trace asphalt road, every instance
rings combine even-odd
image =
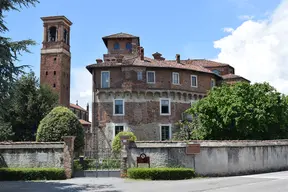
[[[234,177],[212,178],[198,179],[179,181],[139,181],[125,180],[118,178],[76,178],[68,180],[60,181],[34,182],[0,182],[0,192],[59,192],[117,192],[189,192],[251,192],[249,191],[258,192],[284,192],[288,191],[288,172],[278,172],[276,173],[263,174],[246,176]]]

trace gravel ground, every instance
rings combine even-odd
[[[235,177],[211,178],[176,181],[141,181],[125,180],[118,178],[77,178],[61,181],[25,182],[0,182],[0,192],[59,192],[120,192],[176,192],[240,192],[244,191],[263,192],[277,192],[275,191],[283,192],[288,191],[288,172],[279,172],[275,173]]]

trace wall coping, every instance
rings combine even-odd
[[[64,147],[64,142],[0,142],[0,149],[63,149]]]
[[[134,146],[132,147],[141,148],[182,148],[187,146],[187,144],[200,144],[201,147],[251,147],[272,146],[288,146],[288,140],[257,140],[225,140],[221,141],[217,140],[211,141],[213,140],[199,140],[197,141],[196,140],[187,142],[179,141],[136,141]]]

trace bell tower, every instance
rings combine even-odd
[[[54,91],[58,93],[59,99],[59,104],[64,106],[69,107],[70,103],[70,78],[71,64],[70,41],[70,27],[73,23],[64,16],[51,16],[49,17],[43,17],[41,18],[44,24],[43,45],[41,50],[40,79],[40,84],[45,84],[51,87]]]

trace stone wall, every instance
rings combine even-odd
[[[74,150],[74,141],[75,137],[65,136],[67,137],[63,137],[64,142],[0,142],[0,167],[19,168],[65,168],[66,177],[69,178],[72,176],[73,159],[74,155],[73,156]]]
[[[152,167],[171,167],[178,166],[194,168],[198,174],[206,176],[213,176],[236,175],[261,172],[267,172],[275,170],[284,170],[288,169],[288,140],[277,140],[275,141],[198,141],[193,143],[199,143],[201,147],[199,154],[191,155],[186,155],[186,143],[176,142],[136,142],[130,151],[129,166],[132,167],[136,166],[136,157],[144,152],[148,156],[150,156]]]

